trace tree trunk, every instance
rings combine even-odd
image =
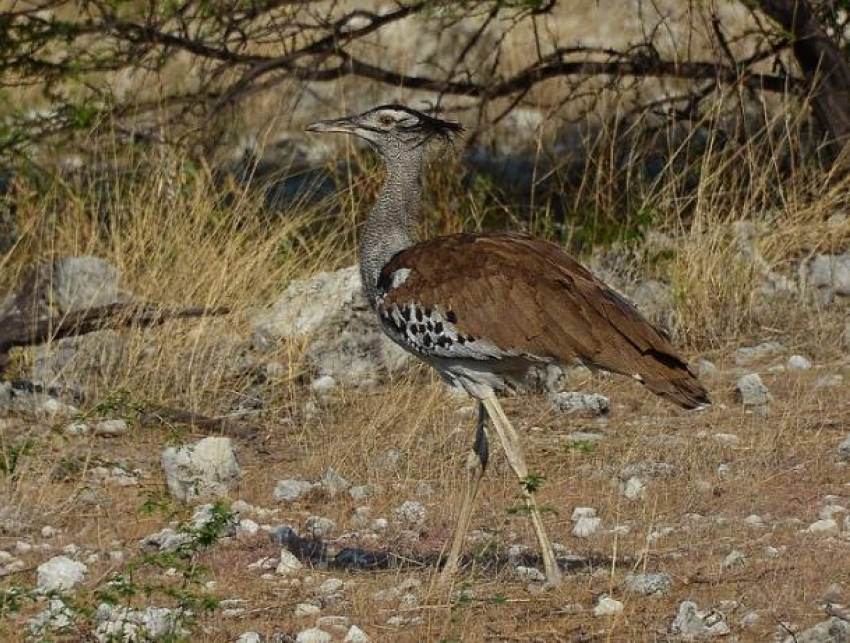
[[[815,117],[828,135],[827,145],[830,153],[844,169],[850,167],[850,62],[844,56],[840,48],[828,36],[806,0],[758,0],[758,5],[763,12],[782,27],[792,38],[794,55],[803,73],[810,94]]]

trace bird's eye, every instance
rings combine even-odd
[[[393,117],[387,114],[383,115],[379,118],[379,120],[380,124],[386,126],[393,125],[394,121]]]

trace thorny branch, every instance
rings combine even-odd
[[[482,110],[490,101],[506,99],[497,111],[501,117],[508,106],[534,102],[534,88],[550,80],[567,79],[573,86],[565,91],[568,96],[590,78],[614,85],[622,79],[673,79],[693,83],[692,105],[676,113],[687,118],[716,87],[735,85],[754,93],[808,91],[804,75],[791,75],[779,56],[790,47],[801,47],[786,30],[760,26],[757,33],[731,33],[713,13],[706,16],[720,54],[705,60],[690,55],[682,59],[661,55],[656,43],[667,26],[664,17],[645,33],[644,40],[621,49],[558,43],[554,37],[542,40],[537,22],[555,10],[556,2],[501,0],[455,3],[434,0],[397,2],[386,11],[346,10],[339,2],[321,3],[299,0],[224,0],[214,3],[197,0],[163,3],[153,0],[131,5],[103,0],[36,0],[0,13],[0,87],[41,91],[41,110],[18,104],[7,93],[0,96],[0,150],[23,150],[34,141],[107,123],[150,140],[164,140],[164,132],[179,132],[206,122],[255,93],[289,83],[328,83],[348,77],[435,94],[438,108],[445,96],[458,97],[464,107]],[[456,26],[463,19],[478,21],[447,65],[428,65],[428,74],[412,73],[379,55],[404,21],[416,20],[415,29]],[[534,54],[530,62],[510,73],[502,72],[507,32],[533,24]],[[767,0],[746,5],[755,13],[764,14],[785,27],[788,2]],[[738,44],[747,38],[760,44],[743,56]],[[813,33],[811,11],[806,33]],[[775,61],[773,72],[766,69],[768,62]]]

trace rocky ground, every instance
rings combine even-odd
[[[475,407],[394,350],[370,327],[353,269],[294,284],[275,306],[256,315],[239,363],[257,374],[252,405],[220,409],[236,419],[216,430],[158,417],[127,392],[73,396],[74,374],[91,346],[112,346],[121,335],[78,340],[37,353],[32,363],[59,385],[54,391],[14,382],[0,383],[0,579],[0,632],[5,640],[202,641],[651,641],[719,640],[824,642],[850,640],[850,327],[845,327],[844,257],[816,260],[808,281],[826,311],[818,336],[831,338],[826,346],[766,328],[763,338],[692,357],[716,404],[693,413],[671,408],[628,380],[576,371],[542,374],[535,394],[506,401],[506,410],[525,436],[531,469],[544,476],[540,497],[565,576],[561,589],[543,589],[532,534],[514,479],[500,450],[495,446],[466,546],[466,566],[450,593],[433,588],[437,559],[451,533],[463,489],[463,463],[474,432]],[[313,377],[295,387],[276,386],[288,366],[269,346],[301,339]]]

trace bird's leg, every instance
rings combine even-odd
[[[489,449],[486,428],[487,413],[483,405],[479,402],[478,420],[475,441],[472,449],[467,456],[467,484],[460,515],[454,533],[451,549],[438,581],[438,586],[446,586],[451,582],[458,569],[460,556],[468,529],[474,502],[477,495],[480,483],[489,458]]]
[[[482,400],[503,445],[510,465],[520,480],[523,498],[539,543],[546,577],[549,584],[555,586],[560,584],[561,576],[553,549],[544,527],[543,522],[535,498],[534,490],[530,487],[528,478],[529,474],[520,437],[508,419],[495,396],[490,396]]]

